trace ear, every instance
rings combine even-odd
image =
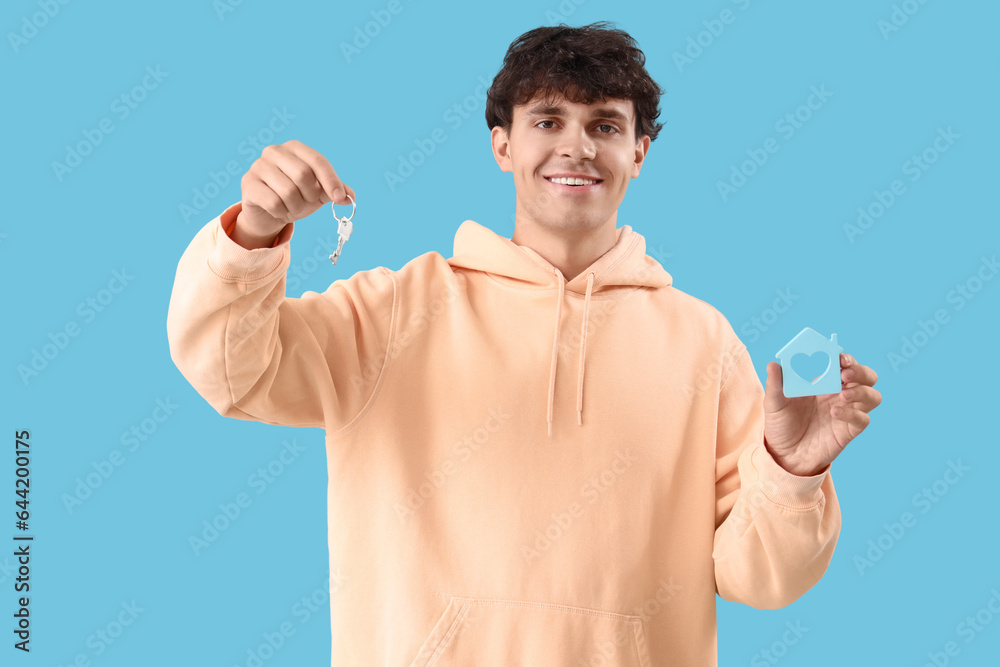
[[[639,174],[646,155],[647,155],[651,142],[649,136],[644,134],[639,140],[636,145],[635,154],[635,160],[633,166],[633,172],[631,178],[636,178]]]
[[[512,164],[509,152],[510,146],[508,134],[501,126],[494,126],[491,131],[491,139],[493,155],[500,169],[505,172],[512,172]]]

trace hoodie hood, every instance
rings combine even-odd
[[[553,405],[562,304],[567,290],[584,295],[584,307],[581,328],[581,342],[578,360],[577,387],[577,412],[579,425],[583,424],[583,383],[586,355],[587,328],[591,295],[595,293],[626,293],[641,287],[657,288],[672,286],[672,277],[657,261],[645,253],[645,238],[627,225],[616,229],[616,244],[578,275],[567,281],[560,270],[529,247],[516,244],[511,240],[472,220],[466,220],[460,225],[455,236],[453,257],[447,260],[450,267],[469,269],[488,273],[501,284],[524,289],[539,289],[558,288],[558,293],[554,305],[554,324],[547,411],[548,436],[552,435]]]

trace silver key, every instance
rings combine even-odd
[[[349,239],[353,229],[353,225],[351,221],[356,210],[356,204],[349,194],[348,196],[354,206],[350,218],[346,217],[339,218],[338,231],[339,238],[337,247],[334,252],[329,257],[334,266],[342,251],[344,244]],[[334,217],[336,218],[335,212]]]
[[[338,233],[339,238],[337,247],[334,252],[334,253],[329,256],[334,266],[342,251],[343,246],[350,236],[353,228],[351,221],[345,217],[339,220]]]
[[[333,265],[335,265],[341,253],[344,243],[346,239],[341,236],[338,241],[338,245],[333,254],[332,253],[329,257]]]

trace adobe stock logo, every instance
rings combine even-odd
[[[449,455],[431,470],[425,472],[420,482],[415,488],[411,486],[408,490],[404,499],[393,504],[400,523],[405,523],[415,515],[420,508],[455,476],[459,474],[464,465],[490,441],[491,435],[501,430],[512,417],[501,408],[489,408],[489,417],[480,425],[464,434],[452,444]]]
[[[351,62],[354,57],[360,55],[362,51],[370,45],[372,41],[380,35],[383,29],[388,27],[394,16],[400,14],[404,8],[399,0],[389,0],[385,7],[370,11],[373,20],[366,22],[363,27],[355,25],[352,43],[341,41],[339,47],[347,63]]]
[[[558,6],[555,10],[549,9],[545,11],[545,20],[547,25],[552,25],[564,22],[573,14],[575,13],[579,6],[584,4],[587,0],[561,0]]]
[[[236,7],[242,4],[243,0],[214,0],[212,5],[220,22],[224,21],[226,14],[234,12]]]
[[[978,635],[986,630],[993,620],[1000,618],[1000,591],[995,587],[989,591],[991,596],[984,605],[972,614],[968,614],[963,620],[956,625],[955,634],[963,639],[966,644],[970,644],[976,639]],[[924,663],[923,667],[945,667],[951,663],[950,658],[957,657],[962,651],[957,641],[949,641],[942,647],[943,651],[927,652],[928,661]]]
[[[844,223],[843,230],[849,242],[854,245],[855,238],[862,235],[887,213],[892,206],[908,192],[906,183],[900,179],[894,179],[885,191],[877,189],[872,192],[873,199],[856,209],[856,221]],[[948,151],[962,135],[955,133],[950,125],[946,128],[937,127],[937,136],[919,153],[912,154],[900,167],[903,174],[910,177],[909,182],[916,182],[938,161],[942,154]]]
[[[90,656],[95,658],[104,654],[125,632],[135,621],[145,609],[137,605],[134,599],[129,603],[125,601],[120,602],[121,611],[117,612],[114,619],[98,628],[86,638],[86,647],[91,650]],[[78,652],[71,662],[67,663],[65,667],[88,667],[92,664],[91,659],[86,652]],[[64,667],[60,663],[57,667]]]
[[[343,587],[346,576],[338,569],[335,574],[329,577],[321,586],[314,589],[309,595],[301,597],[291,608],[290,613],[304,626],[316,613],[329,608],[329,602],[333,595]],[[241,663],[234,664],[234,667],[260,667],[274,656],[298,630],[288,619],[278,625],[275,631],[261,633],[261,641],[257,645],[246,650],[246,660]]]
[[[81,132],[85,138],[72,145],[66,143],[64,161],[53,160],[51,166],[58,182],[62,183],[65,177],[83,164],[84,159],[95,151],[96,147],[102,144],[105,137],[116,130],[115,123],[107,116],[97,122],[97,128],[84,128]],[[113,99],[110,104],[110,111],[117,115],[118,121],[124,121],[143,102],[147,99],[150,93],[158,88],[170,72],[162,72],[159,65],[145,67],[146,73],[138,84]]]
[[[445,143],[448,139],[448,134],[444,128],[436,127],[424,138],[416,138],[412,141],[416,148],[405,154],[399,153],[397,166],[394,171],[384,170],[384,176],[388,189],[392,192],[414,174],[416,170],[434,154],[439,144]],[[457,131],[461,125],[483,106],[487,100],[487,92],[491,85],[490,81],[481,75],[477,77],[480,84],[469,94],[446,109],[442,114],[442,121],[448,123],[452,131]]]
[[[199,215],[218,197],[222,194],[232,181],[238,182],[246,169],[235,159],[230,159],[218,171],[210,169],[206,180],[199,186],[192,188],[192,197],[189,202],[181,202],[178,207],[179,213],[184,222],[188,223]],[[255,132],[247,135],[236,147],[234,151],[245,158],[245,164],[251,164],[267,146],[273,143],[277,135],[287,128],[291,119],[295,119],[296,115],[289,112],[286,105],[279,109],[273,106],[271,118]]]
[[[684,52],[674,51],[672,57],[679,73],[683,73],[685,67],[694,63],[726,30],[726,26],[735,23],[737,16],[731,9],[723,9],[716,18],[701,21],[705,29],[692,36],[688,36]],[[751,4],[751,0],[732,0],[734,4],[738,5],[741,11],[745,11]]]
[[[737,165],[731,165],[731,172],[727,181],[717,180],[716,185],[719,196],[725,202],[742,187],[769,161],[770,156],[778,152],[781,146],[776,138],[770,137],[763,142],[763,148],[752,148],[745,150],[749,158]],[[782,135],[785,140],[789,140],[813,117],[814,113],[823,107],[834,94],[826,88],[825,84],[820,84],[818,89],[814,84],[810,89],[810,94],[803,104],[786,113],[774,122],[774,130]]]
[[[796,645],[810,629],[802,626],[801,621],[797,620],[794,624],[787,620],[784,626],[788,629],[782,634],[782,638],[773,642],[769,647],[758,652],[751,659],[751,667],[765,667],[776,664],[789,653],[789,647]]]
[[[49,342],[42,344],[40,351],[37,347],[30,350],[31,356],[28,365],[18,364],[16,369],[24,386],[28,386],[29,382],[39,376],[71,343],[73,339],[81,333],[81,326],[76,320],[71,318],[57,331],[48,333]],[[124,267],[120,270],[111,270],[112,278],[107,282],[107,286],[98,290],[95,294],[79,302],[75,311],[82,319],[84,324],[89,324],[115,300],[117,295],[124,291],[134,278]]]
[[[775,289],[776,296],[771,306],[765,309],[758,315],[751,317],[749,321],[743,323],[739,329],[742,335],[748,339],[750,343],[754,343],[771,327],[776,323],[780,315],[786,313],[800,297],[792,293],[791,288],[787,287],[783,290]]]
[[[535,529],[530,540],[521,545],[520,551],[527,564],[538,558],[563,537],[571,532],[572,527],[587,513],[581,501],[575,500],[567,506],[550,514],[550,519],[545,526]],[[607,491],[618,482],[629,469],[637,462],[638,458],[632,449],[617,450],[611,463],[588,479],[579,492],[580,497],[586,500],[587,505],[593,505],[604,498]]]
[[[7,32],[7,38],[15,54],[19,53],[20,48],[27,44],[31,39],[38,35],[39,30],[45,27],[61,10],[60,5],[67,5],[71,0],[39,0],[37,4],[41,10],[33,13],[30,18],[26,16],[22,16],[21,27],[19,33]]]
[[[911,362],[926,345],[951,321],[951,316],[945,308],[938,308],[928,320],[918,319],[919,330],[913,331],[911,335],[900,337],[900,347],[887,353],[887,360],[894,372],[898,373],[901,367]],[[980,259],[980,264],[975,273],[962,282],[955,284],[946,295],[946,303],[955,304],[955,312],[963,309],[985,286],[1000,270],[1000,263],[994,254],[989,258],[983,255]]]
[[[113,449],[106,458],[91,462],[92,470],[82,477],[75,477],[76,485],[71,493],[63,493],[61,499],[68,514],[72,513],[94,494],[93,493],[112,477],[118,467],[122,466],[127,459],[121,450]],[[128,445],[127,452],[135,452],[155,434],[161,424],[167,421],[179,407],[168,396],[164,399],[159,398],[155,400],[156,405],[148,415],[121,433],[119,441],[123,446]]]
[[[865,570],[871,568],[885,556],[917,523],[917,517],[910,512],[902,512],[897,523],[883,523],[885,531],[876,538],[867,542],[868,548],[863,555],[855,555],[853,560],[859,575],[864,576]],[[920,510],[921,514],[926,514],[948,493],[952,486],[958,483],[971,468],[962,464],[961,459],[956,461],[948,460],[948,467],[942,476],[913,496],[911,502],[914,507]]]
[[[928,0],[905,0],[900,4],[892,4],[893,10],[888,20],[883,19],[879,19],[876,25],[883,37],[883,41],[888,41],[892,33],[897,32],[909,21],[910,17],[914,16]]]
[[[228,501],[218,504],[219,512],[209,519],[203,520],[200,533],[188,535],[188,543],[195,556],[200,556],[200,553],[217,541],[222,533],[226,532],[244,513],[243,511],[252,505],[253,499],[247,492],[238,492],[232,502]],[[284,439],[282,449],[266,466],[262,466],[248,476],[247,484],[258,496],[264,493],[298,458],[305,451],[305,447],[298,445],[297,440],[293,438],[289,441]]]

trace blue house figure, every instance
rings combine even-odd
[[[807,326],[775,354],[782,367],[782,389],[785,397],[796,397],[839,393],[842,389],[839,358],[844,349],[837,344],[837,334],[833,334],[829,340]],[[825,369],[811,382],[800,377],[792,368],[792,360],[798,355],[812,358],[815,354],[820,362],[824,354],[829,358]],[[833,359],[837,359],[836,372],[833,371]]]

